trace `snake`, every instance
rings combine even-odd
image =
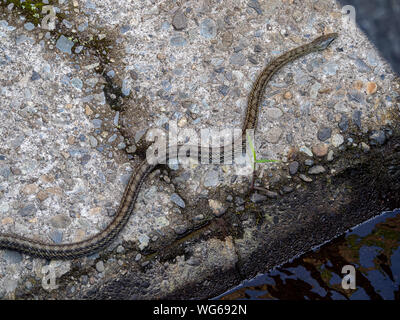
[[[150,163],[146,159],[140,162],[140,163],[132,174],[125,189],[119,206],[113,219],[103,230],[88,238],[78,242],[57,244],[55,243],[48,243],[35,239],[15,234],[4,233],[0,233],[0,248],[5,249],[14,250],[32,256],[46,259],[65,260],[70,260],[85,256],[91,255],[104,249],[112,242],[125,226],[134,210],[134,206],[138,197],[139,192],[146,178],[155,167],[161,163],[157,160]],[[295,48],[282,54],[270,62],[260,73],[257,77],[248,96],[246,114],[243,122],[241,139],[243,138],[246,130],[251,129],[255,130],[257,125],[258,114],[264,94],[265,88],[273,75],[284,66],[293,61],[314,52],[324,51],[338,36],[338,33],[330,33],[321,36],[310,42]],[[234,148],[232,144],[221,147],[221,153],[230,151]],[[200,148],[197,157],[205,150]]]

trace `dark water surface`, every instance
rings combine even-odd
[[[241,299],[264,299],[329,300],[377,300],[381,299],[390,300],[400,300],[400,209],[392,212],[386,212],[358,226],[339,237],[287,263],[249,281],[245,281],[237,287],[216,298],[224,300]],[[342,268],[347,265],[355,266],[355,289],[343,288],[342,279],[347,275],[342,273]]]

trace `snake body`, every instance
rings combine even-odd
[[[78,258],[79,257],[92,254],[101,250],[111,243],[114,239],[124,227],[133,211],[135,203],[142,185],[148,175],[157,165],[157,163],[150,164],[147,160],[143,160],[132,175],[127,185],[120,203],[120,205],[114,218],[104,230],[85,240],[73,243],[59,244],[55,244],[47,243],[15,234],[10,234],[0,233],[0,248],[15,250],[33,256],[49,259],[58,259],[62,260]],[[242,137],[248,129],[255,129],[257,124],[258,112],[264,93],[267,84],[273,75],[285,65],[297,59],[310,53],[325,50],[338,35],[335,33],[325,35],[321,36],[309,43],[288,51],[272,61],[264,68],[255,81],[248,97],[248,103],[245,117],[242,129]],[[229,151],[233,148],[233,144],[222,147],[221,154],[225,151]],[[200,148],[198,156],[205,152]]]

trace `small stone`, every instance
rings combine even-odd
[[[295,175],[298,171],[299,167],[299,163],[296,161],[289,163],[289,172],[291,175]]]
[[[268,198],[275,199],[279,198],[278,197],[278,193],[273,191],[267,190],[264,191],[264,192]]]
[[[59,39],[58,39],[56,43],[56,47],[61,51],[65,53],[71,54],[71,50],[74,45],[74,42],[70,40],[63,35],[61,35]]]
[[[316,175],[326,172],[326,170],[323,166],[319,165],[317,165],[313,167],[307,172],[312,175]]]
[[[290,186],[285,186],[282,188],[282,192],[285,194],[286,194],[290,193],[294,191],[294,188]]]
[[[102,271],[103,273],[105,269],[103,261],[98,261],[96,264],[96,270],[101,273]]]
[[[370,151],[370,146],[364,142],[362,142],[361,145],[361,149],[362,149],[364,153],[366,153]]]
[[[310,182],[314,181],[312,179],[308,177],[303,174],[300,174],[299,176],[301,180],[303,180],[305,182]]]
[[[314,165],[314,161],[311,159],[306,159],[304,162],[305,165],[310,167]]]
[[[42,190],[38,192],[36,196],[37,196],[37,198],[41,201],[43,201],[49,197],[49,193],[45,191]]]
[[[218,89],[219,93],[220,93],[224,96],[226,96],[227,95],[229,91],[229,87],[226,85],[221,85]]]
[[[330,138],[332,133],[332,129],[327,127],[326,127],[319,129],[317,136],[320,141],[325,141]]]
[[[139,252],[135,257],[135,261],[139,261],[141,258],[142,256]]]
[[[31,80],[33,81],[37,80],[41,78],[39,73],[38,73],[35,71],[32,72]]]
[[[81,90],[83,86],[83,83],[81,79],[77,78],[73,78],[72,80],[71,78],[71,85],[76,88],[76,89]]]
[[[184,37],[180,36],[175,36],[170,39],[170,43],[172,46],[181,47],[185,46],[187,44],[187,40]]]
[[[373,133],[369,138],[371,141],[371,145],[383,145],[386,141],[386,139],[385,132],[381,130],[374,132]]]
[[[116,250],[118,254],[119,253],[123,253],[125,250],[123,246],[121,245],[119,245]]]
[[[285,92],[283,96],[285,100],[286,99],[287,100],[292,99],[293,96],[291,92],[290,91],[286,91],[288,92]]]
[[[183,12],[179,10],[174,14],[172,21],[172,24],[175,29],[179,31],[185,29],[187,26],[187,19]]]
[[[220,201],[211,199],[209,201],[209,205],[215,216],[218,217],[222,216],[226,211],[226,209]]]
[[[366,91],[368,95],[371,95],[377,92],[377,88],[378,88],[376,83],[374,82],[369,82],[367,83],[367,87]]]
[[[262,11],[259,3],[258,0],[251,0],[248,2],[248,6],[256,11],[258,15],[261,15],[262,13]]]
[[[204,179],[204,186],[207,187],[216,187],[219,183],[219,177],[218,172],[214,170],[209,170],[211,171],[208,171]]]
[[[352,118],[353,123],[354,123],[360,130],[362,126],[361,121],[362,111],[357,110],[355,111],[354,112]]]
[[[342,145],[344,142],[344,138],[343,136],[339,134],[335,134],[332,138],[332,144],[334,147],[338,147]]]
[[[170,198],[170,200],[180,207],[183,208],[185,208],[185,204],[184,200],[178,195],[179,194],[173,193]]]
[[[213,19],[207,18],[201,22],[200,25],[200,35],[207,39],[212,39],[216,36],[217,32],[217,26]]]
[[[332,160],[333,162],[334,156],[333,158],[334,154],[333,150],[330,150],[328,153],[327,157],[327,161],[331,162]]]
[[[36,211],[36,208],[34,204],[28,204],[19,210],[18,213],[22,216],[29,216],[33,215]]]
[[[277,144],[279,141],[281,137],[283,132],[282,131],[279,127],[274,127],[267,132],[266,137],[266,141],[273,144]]]
[[[234,65],[243,66],[246,64],[246,59],[244,55],[239,52],[238,53],[234,53],[230,58],[230,63]]]
[[[85,114],[89,116],[93,114],[93,112],[89,106],[87,105],[85,105]]]
[[[22,260],[22,254],[16,251],[12,250],[5,249],[3,255],[3,259],[5,259],[8,264],[13,264],[20,263]]]
[[[57,230],[55,231],[50,234],[50,238],[57,244],[60,244],[62,241],[63,237],[63,233],[60,231]]]
[[[259,203],[264,201],[268,198],[265,196],[257,193],[253,193],[250,199],[253,203]]]
[[[167,58],[166,57],[163,53],[158,53],[157,55],[157,59],[161,61],[163,61]]]
[[[342,114],[341,119],[338,125],[339,127],[342,132],[346,132],[348,130],[349,124],[347,116],[344,114]]]
[[[38,187],[34,184],[29,184],[25,186],[22,190],[22,191],[25,195],[29,195],[37,193],[38,189]]]
[[[64,215],[65,214],[58,214],[50,219],[50,222],[52,226],[56,228],[63,229],[67,227],[71,222],[70,218],[69,217]]]
[[[277,120],[282,117],[283,113],[279,108],[268,108],[266,111],[266,116],[271,120]]]
[[[326,144],[319,144],[314,146],[313,145],[312,150],[313,154],[318,157],[324,157],[328,152],[328,145]]]
[[[310,157],[313,157],[313,153],[312,152],[308,147],[304,146],[300,147],[299,151],[305,154]]]
[[[35,27],[33,23],[29,22],[24,24],[24,28],[29,31],[32,31]]]

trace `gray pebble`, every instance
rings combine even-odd
[[[32,72],[31,80],[33,81],[37,80],[41,78],[39,73],[38,73],[35,71]]]
[[[217,33],[217,28],[216,24],[213,19],[207,18],[201,22],[200,27],[200,34],[207,39],[211,39],[215,37]]]
[[[317,165],[313,167],[307,172],[310,174],[315,175],[320,174],[325,172],[326,170],[323,166],[319,165]]]
[[[358,71],[361,71],[359,72],[364,73],[371,72],[371,68],[362,60],[359,58],[358,57],[355,61],[356,67],[357,65]]]
[[[296,161],[289,163],[289,172],[291,175],[295,175],[298,171],[299,167],[299,163]]]
[[[217,186],[219,181],[218,180],[219,176],[217,171],[213,170],[209,170],[211,171],[208,171],[204,179],[204,186],[207,187],[215,187]]]
[[[308,166],[313,166],[314,162],[312,159],[306,159],[304,162],[305,165]]]
[[[32,215],[36,212],[36,208],[34,204],[29,204],[23,207],[24,208],[19,209],[18,213],[22,216],[28,216]]]
[[[12,250],[5,249],[3,255],[3,259],[5,259],[8,264],[13,264],[20,263],[22,260],[22,254],[16,251]]]
[[[175,36],[170,39],[170,43],[172,46],[181,47],[186,45],[187,44],[187,40],[184,37],[180,36]]]
[[[102,124],[102,120],[100,119],[94,119],[93,121],[92,119],[92,123],[94,127],[95,128],[100,128]]]
[[[179,194],[173,193],[170,198],[170,200],[180,207],[183,208],[185,208],[185,204],[184,200],[178,195]]]
[[[240,53],[235,53],[231,56],[230,61],[230,63],[234,65],[242,66],[245,65],[246,61],[246,59],[244,55]]]
[[[24,24],[24,28],[29,31],[32,31],[35,27],[33,23],[29,22]]]
[[[65,53],[71,54],[71,50],[74,45],[74,42],[70,40],[63,35],[61,35],[59,39],[58,39],[56,43],[56,47],[61,51]]]
[[[227,85],[223,85],[219,87],[218,91],[224,96],[226,96],[227,95],[229,91],[229,87]]]
[[[257,0],[251,0],[248,2],[248,6],[253,9],[258,13],[256,14],[262,15],[262,11],[259,3]]]
[[[384,131],[380,130],[379,131],[373,132],[371,136],[369,138],[371,141],[370,145],[383,145],[386,141],[386,137]]]
[[[105,272],[103,271],[105,270],[103,261],[98,261],[96,264],[96,270],[101,273],[101,272]]]
[[[187,19],[185,15],[184,15],[182,11],[178,10],[173,17],[172,22],[173,27],[177,30],[182,30],[186,28],[187,26]]]
[[[58,214],[50,219],[50,222],[52,226],[56,228],[63,229],[67,227],[71,222],[70,218],[63,214]]]
[[[59,231],[60,230],[57,230],[53,231],[50,235],[51,240],[57,244],[61,243],[63,238],[63,232]]]
[[[352,118],[353,123],[354,123],[360,130],[362,126],[361,121],[362,111],[357,110],[355,111],[354,112]]]
[[[319,129],[317,136],[320,141],[325,141],[330,138],[332,133],[332,129],[327,127],[326,127]]]
[[[265,196],[257,193],[253,193],[251,197],[250,196],[250,200],[254,203],[258,203],[266,200],[268,198]]]
[[[342,114],[341,119],[338,125],[339,127],[342,132],[346,132],[348,130],[349,124],[348,117],[344,114]]]

